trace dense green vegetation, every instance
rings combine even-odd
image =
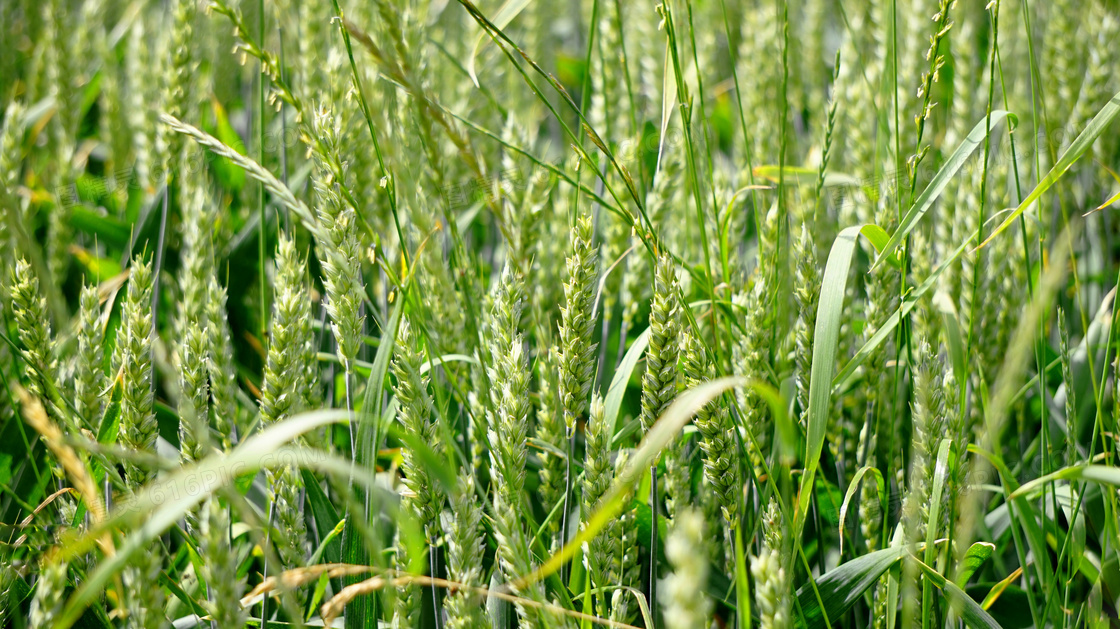
[[[488,0],[3,0],[0,20],[0,627],[514,629],[609,626],[672,629],[1119,627],[1120,571],[1116,285],[1120,276],[1120,124],[1120,9],[1113,0],[820,0],[508,1]]]

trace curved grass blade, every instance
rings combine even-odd
[[[658,455],[691,419],[696,412],[725,391],[738,386],[744,386],[747,381],[738,377],[724,377],[699,385],[680,394],[651,428],[642,442],[619,473],[607,494],[603,498],[600,508],[588,519],[587,526],[544,563],[534,572],[519,579],[517,586],[522,587],[545,578],[554,573],[576,554],[577,549],[592,538],[623,509],[632,487]]]
[[[644,354],[650,338],[650,331],[648,327],[634,342],[628,349],[622,361],[614,373],[604,401],[604,418],[607,429],[607,434],[614,435],[623,398],[632,374],[638,362]]]
[[[1074,481],[1091,481],[1099,484],[1120,487],[1120,468],[1111,466],[1082,464],[1067,467],[1025,483],[1009,495],[1011,499],[1019,498],[1034,492],[1042,486],[1057,480]]]
[[[975,542],[969,549],[959,565],[956,580],[957,586],[962,588],[967,584],[969,580],[979,569],[991,557],[995,550],[995,545],[988,542]]]
[[[498,29],[505,29],[514,18],[529,4],[530,0],[507,0],[494,16],[493,23]],[[468,74],[476,88],[480,87],[476,72],[476,60],[480,50],[485,41],[489,39],[486,32],[482,32],[478,37],[467,60],[466,69]]]
[[[958,172],[977,147],[981,145],[991,129],[1006,118],[1010,117],[1010,124],[1014,127],[1018,119],[1007,111],[1000,110],[991,112],[990,127],[987,117],[979,121],[944,164],[904,216],[887,244],[882,250],[872,266],[872,270],[878,267],[884,259],[889,260],[896,249],[912,231]]]
[[[94,540],[109,531],[130,527],[132,531],[121,544],[116,554],[102,561],[68,600],[62,613],[56,619],[52,629],[66,629],[78,620],[86,606],[96,598],[110,579],[125,566],[133,555],[146,549],[154,538],[170,527],[188,511],[214,492],[241,476],[272,466],[294,464],[304,466],[333,467],[328,460],[336,458],[326,453],[303,450],[287,450],[280,453],[282,446],[308,431],[333,423],[345,421],[348,415],[346,411],[318,411],[299,415],[276,424],[251,437],[231,452],[212,455],[196,465],[184,468],[166,477],[161,477],[148,484],[127,503],[120,504],[100,526],[93,527],[74,542],[63,546],[62,559],[68,559],[89,550]],[[355,480],[372,487],[377,483],[373,477],[364,473],[353,475]]]
[[[911,555],[907,558],[916,564],[932,584],[942,590],[954,610],[970,629],[1002,629],[998,622],[973,599],[954,583],[923,562]]]
[[[796,593],[803,615],[805,629],[824,629],[827,625],[825,616],[830,619],[839,618],[859,600],[867,590],[877,583],[883,574],[902,559],[909,550],[903,546],[897,546],[867,554],[841,565],[818,578],[815,582],[823,607],[818,602],[815,594],[809,584],[802,587]]]
[[[877,485],[878,493],[883,514],[887,512],[887,498],[884,479],[880,471],[876,468],[872,466],[865,466],[857,471],[849,485],[839,512],[839,526],[840,552],[842,556],[843,551],[844,533],[847,511],[851,500],[859,489],[862,478],[865,474],[872,473],[875,477]]]
[[[435,366],[440,366],[445,363],[454,362],[464,362],[477,365],[478,361],[475,357],[462,354],[456,354],[455,353],[442,355],[422,363],[419,369],[419,373],[423,375],[427,373]],[[375,366],[380,367],[377,363],[375,357]]]
[[[1094,142],[1105,130],[1120,111],[1120,92],[1117,92],[1096,115],[1060,157],[1057,162],[1035,188],[1003,222],[977,248],[985,247],[996,237],[1006,229],[1066,173],[1072,165],[1086,153]]]
[[[835,239],[827,261],[823,278],[814,336],[814,348],[811,365],[807,428],[807,439],[804,462],[805,472],[801,482],[799,504],[794,520],[793,535],[799,537],[808,508],[814,478],[823,448],[833,385],[846,284],[858,236],[862,234],[874,243],[882,230],[872,225],[858,225],[844,228]]]
[[[988,610],[994,604],[1008,587],[1014,582],[1021,578],[1023,570],[1022,567],[1018,567],[1006,577],[991,587],[981,604],[981,609]]]

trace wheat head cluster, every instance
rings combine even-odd
[[[1120,238],[1120,3],[1107,0],[0,0],[0,629],[217,629],[331,627],[350,629],[1059,629],[1120,627],[1119,312]]]

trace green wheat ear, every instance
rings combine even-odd
[[[413,330],[409,320],[402,319],[397,334],[395,356],[391,367],[396,380],[395,392],[399,407],[398,412],[403,429],[410,437],[439,451],[437,432],[432,420],[433,404],[428,392],[429,378],[420,372],[424,360],[418,336]],[[427,464],[420,460],[411,448],[404,448],[402,468],[405,475],[405,483],[413,495],[409,501],[409,507],[415,510],[418,521],[429,542],[434,543],[439,534],[439,517],[445,498]]]
[[[305,285],[305,261],[298,254],[293,240],[282,235],[278,243],[276,257],[277,272],[273,308],[261,401],[262,422],[267,426],[303,410],[303,406],[310,395],[306,370],[309,363],[314,364],[315,356],[311,345],[312,331],[310,301]]]
[[[277,249],[277,272],[275,293],[261,399],[261,421],[264,426],[270,426],[301,411],[308,396],[306,365],[315,358],[311,352],[310,304],[304,288],[304,262],[296,251],[294,242],[286,236],[280,236]],[[303,483],[299,472],[293,465],[266,471],[277,522],[277,553],[287,569],[302,567],[307,549],[307,532],[300,499]],[[303,589],[295,592],[295,599],[302,608],[305,595]],[[299,438],[296,443],[303,446],[306,440]]]
[[[122,574],[122,581],[126,589],[124,598],[126,607],[133,626],[139,629],[162,629],[168,622],[165,610],[166,596],[163,588],[153,586],[158,580],[163,568],[165,552],[161,542],[157,542],[154,547],[139,555],[125,569]]]
[[[199,461],[203,458],[210,441],[209,375],[208,371],[209,353],[208,337],[197,321],[190,323],[183,332],[185,337],[180,348],[180,424],[179,435],[181,459],[184,464]]]
[[[450,500],[451,510],[443,512],[443,528],[447,533],[448,559],[448,573],[451,580],[469,587],[484,587],[483,561],[485,542],[482,526],[483,509],[476,499],[474,474],[468,469],[464,469],[458,478],[458,493]],[[450,629],[480,629],[483,625],[483,611],[468,592],[458,591],[450,594],[445,602],[449,618],[447,625]]]
[[[671,257],[663,256],[658,259],[655,271],[653,297],[650,316],[650,338],[646,353],[646,370],[642,380],[641,421],[643,431],[648,432],[677,394],[677,359],[679,352],[680,334],[678,293],[679,287],[675,265]]]
[[[25,259],[20,259],[12,270],[10,290],[12,301],[12,312],[18,331],[19,338],[24,347],[22,351],[23,357],[29,367],[28,377],[32,394],[44,400],[57,399],[58,391],[58,367],[47,308],[46,298],[40,295],[38,279]],[[75,432],[78,427],[65,422],[66,427]],[[60,408],[54,412],[57,420]]]
[[[17,216],[22,214],[16,194],[20,173],[22,130],[23,108],[19,101],[11,101],[4,110],[4,126],[0,129],[0,208],[0,257],[0,264],[7,268],[15,268],[17,247],[7,214],[10,212]],[[0,312],[9,312],[10,290],[9,284],[12,280],[9,273],[0,273]]]
[[[233,360],[233,348],[227,311],[227,289],[220,284],[215,276],[211,274],[207,289],[207,299],[204,314],[206,320],[210,360],[208,362],[212,403],[212,419],[214,427],[221,437],[223,448],[229,449],[234,431],[240,429],[237,422],[239,416],[237,398],[238,387],[236,370]]]
[[[31,602],[28,619],[32,627],[48,627],[60,613],[64,604],[66,588],[69,584],[68,573],[68,564],[54,557],[48,556],[42,559],[34,597]]]
[[[324,107],[315,114],[313,129],[320,150],[313,152],[316,166],[312,179],[319,202],[318,219],[324,232],[319,243],[322,253],[321,261],[327,297],[327,307],[338,349],[339,358],[349,373],[358,354],[365,317],[361,314],[361,299],[365,292],[365,286],[361,274],[361,255],[357,229],[359,217],[344,200],[341,191],[342,161],[338,152],[339,146],[340,122],[330,110]]]
[[[816,249],[808,224],[802,228],[796,247],[796,271],[794,287],[794,295],[797,307],[798,318],[795,327],[796,344],[794,361],[796,370],[796,391],[798,406],[801,410],[803,425],[806,420],[808,409],[808,399],[809,379],[814,346],[813,337],[815,330],[821,283],[820,273],[816,261]]]
[[[102,410],[101,393],[107,387],[103,366],[101,311],[98,287],[94,285],[87,285],[82,288],[79,300],[78,333],[78,346],[74,384],[75,397],[79,420],[86,429],[95,430],[101,417]]]
[[[243,627],[247,617],[247,613],[240,604],[240,599],[245,590],[244,580],[238,576],[238,567],[229,535],[229,514],[218,502],[215,498],[210,498],[202,506],[200,519],[202,523],[200,544],[202,553],[207,559],[204,565],[204,577],[209,587],[209,597],[204,605],[218,625],[222,627]]]
[[[788,531],[784,526],[776,501],[772,499],[763,517],[763,533],[764,541],[759,555],[752,559],[751,570],[755,583],[755,602],[758,608],[760,628],[765,629],[785,629],[792,626],[792,611],[789,591],[791,574],[786,569],[788,553],[782,551],[782,545],[786,539]]]
[[[559,397],[555,392],[555,382],[560,377],[557,362],[557,353],[554,348],[550,350],[538,350],[537,358],[538,388],[537,394],[539,402],[536,414],[536,438],[553,446],[561,452],[568,452],[569,448],[564,421],[565,412],[561,407]],[[567,482],[567,457],[560,456],[554,452],[541,452],[540,483],[541,503],[549,508],[563,500]],[[550,539],[550,545],[554,551],[560,542],[559,533],[561,521],[554,517],[547,526]]]
[[[563,285],[566,304],[561,310],[560,337],[560,367],[559,394],[568,436],[572,434],[577,420],[586,408],[595,362],[595,349],[597,344],[591,342],[594,321],[592,312],[597,264],[597,253],[592,244],[592,221],[589,215],[581,215],[571,230],[572,253],[567,260],[568,281]]]
[[[709,565],[708,560],[709,553],[706,549],[708,539],[703,516],[693,508],[681,508],[673,519],[673,525],[665,545],[665,555],[674,571],[663,580],[660,591],[665,624],[668,629],[688,629],[707,625],[713,604],[703,590],[703,584],[708,582]]]
[[[508,582],[531,573],[534,568],[534,558],[529,546],[530,540],[520,512],[525,499],[524,494],[527,448],[529,370],[522,337],[518,330],[522,305],[522,280],[506,265],[496,289],[489,317],[493,338],[489,352],[493,362],[489,372],[493,410],[488,422],[491,466],[490,474],[493,497],[492,513],[502,575]],[[555,615],[542,609],[516,605],[520,624],[529,628],[540,627],[565,626]],[[519,596],[538,603],[546,603],[545,591],[540,582],[513,588]]]
[[[127,295],[122,311],[122,331],[119,335],[117,357],[122,385],[120,425],[122,443],[137,451],[154,454],[158,432],[158,424],[154,413],[153,374],[151,347],[153,334],[152,305],[152,273],[150,263],[142,257],[132,262]],[[132,489],[137,489],[151,478],[152,472],[132,464],[126,464],[126,478]]]
[[[724,519],[729,526],[734,526],[738,519],[738,497],[740,490],[739,452],[734,433],[735,429],[728,406],[717,399],[698,410],[694,422],[701,436],[700,443],[705,477],[714,489]],[[692,388],[715,378],[715,370],[696,338],[691,333],[684,337],[682,362],[686,388]]]
[[[602,397],[597,394],[592,398],[585,436],[585,456],[582,502],[582,522],[584,526],[602,505],[602,499],[609,489],[614,477],[614,471],[611,462],[611,440],[604,416],[605,410]],[[612,543],[618,522],[613,520],[597,535],[588,542],[585,551],[585,559],[593,589],[609,586],[608,577],[612,568]],[[606,616],[608,596],[604,592],[596,596],[596,612],[601,616]]]

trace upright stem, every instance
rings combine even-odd
[[[275,498],[270,500],[268,526],[265,532],[265,548],[270,542],[270,534],[274,524],[275,512]],[[261,606],[261,629],[267,629],[268,625],[268,616],[267,609],[269,596],[267,590],[263,596]],[[265,553],[263,557],[262,579],[267,581],[268,575],[268,559],[269,553]],[[232,524],[232,517],[230,521]]]
[[[648,605],[651,613],[656,620],[657,614],[657,558],[658,536],[658,518],[659,514],[658,501],[657,468],[655,463],[650,466],[651,479],[649,499],[651,514],[651,534]]]
[[[566,542],[568,538],[569,515],[570,509],[569,501],[572,491],[571,461],[574,455],[575,447],[575,432],[573,429],[569,436],[568,455],[566,460],[565,479],[564,502],[561,522],[559,546],[562,547]],[[562,581],[567,582],[567,565],[562,570]]]
[[[267,334],[267,291],[265,279],[265,265],[266,211],[264,199],[264,183],[258,183],[259,228],[258,233],[258,268],[260,289],[261,339]],[[258,162],[263,165],[265,161],[265,101],[264,92],[265,70],[263,58],[260,62],[260,72],[258,76]],[[264,42],[264,0],[258,0],[258,30],[257,37],[262,46]]]

